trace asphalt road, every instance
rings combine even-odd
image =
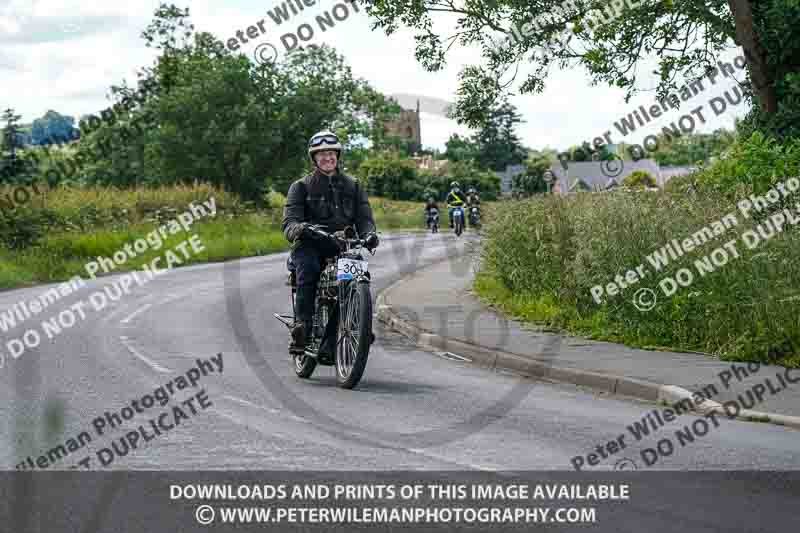
[[[373,347],[364,379],[354,392],[336,388],[332,367],[319,367],[311,380],[296,379],[286,351],[287,331],[271,314],[290,311],[284,266],[286,253],[227,263],[180,268],[137,288],[99,312],[88,311],[87,318],[15,360],[7,355],[0,375],[1,464],[7,470],[86,430],[95,441],[56,462],[51,468],[68,468],[124,433],[120,430],[98,438],[92,432],[92,421],[106,411],[118,411],[194,366],[196,359],[223,353],[224,371],[203,377],[194,392],[204,388],[212,405],[106,467],[115,469],[468,470],[572,469],[572,460],[606,446],[657,406],[568,386],[520,379],[513,375],[496,373],[417,349],[400,336],[374,326],[379,339]],[[799,432],[775,426],[724,420],[684,446],[679,445],[673,431],[696,419],[687,417],[636,443],[632,442],[590,470],[643,467],[640,451],[669,436],[677,447],[671,456],[660,458],[650,469],[704,470],[713,469],[798,469]],[[374,294],[398,278],[434,260],[464,252],[471,239],[457,241],[448,234],[387,238],[370,262]],[[29,322],[35,324],[120,277],[98,279]],[[0,293],[0,309],[41,293],[41,288]],[[141,424],[157,412],[158,406],[133,419]],[[466,262],[453,262],[452,275],[463,275]],[[23,334],[25,327],[18,327],[3,338]],[[63,431],[57,431],[63,409]]]
[[[0,463],[4,470],[37,458],[85,431],[93,441],[54,460],[49,470],[87,466],[96,470],[453,471],[466,471],[510,477],[519,470],[561,470],[566,476],[575,461],[614,440],[657,406],[569,386],[524,379],[476,367],[444,355],[418,350],[404,338],[375,326],[378,339],[372,350],[364,379],[355,391],[337,389],[332,367],[319,367],[311,380],[296,379],[287,352],[288,331],[271,314],[290,310],[284,254],[246,260],[178,269],[139,287],[55,336],[14,359],[7,354],[0,375]],[[640,498],[606,513],[603,530],[626,531],[718,530],[769,531],[778,526],[792,530],[799,517],[787,511],[798,496],[798,432],[776,426],[724,420],[690,442],[679,445],[674,431],[700,418],[688,415],[584,470],[602,476],[621,475],[608,470],[639,468]],[[86,515],[82,531],[100,531],[111,518],[150,521],[136,530],[158,531],[173,507],[143,515],[124,503],[145,495],[121,480],[103,486],[95,477],[74,493],[78,503],[57,516],[32,503],[33,487],[19,478],[7,502],[0,482],[0,514],[7,503],[15,531],[62,531],[55,521]],[[374,293],[424,265],[468,251],[475,240],[444,234],[388,237],[370,262]],[[175,396],[167,407],[154,406],[99,437],[93,423],[107,411],[116,413],[170,382]],[[160,434],[126,452],[120,437],[194,394],[192,405],[183,404],[187,416]],[[722,485],[719,479],[666,478],[663,470],[795,470]],[[3,344],[101,288],[121,279],[114,276],[95,281],[3,336]],[[196,373],[197,387],[179,391],[177,376],[189,376],[198,358],[210,361],[221,352],[222,372]],[[675,451],[646,469],[640,452],[664,438],[674,443]],[[42,293],[42,287],[0,293],[0,310]],[[451,275],[463,275],[471,263],[453,260]],[[116,450],[108,465],[101,466],[98,449]],[[758,516],[766,501],[772,509],[767,528]],[[725,497],[726,515],[708,514]],[[131,500],[119,498],[118,490],[132,492]],[[557,353],[559,337],[550,346]],[[171,516],[180,525],[186,518]],[[24,511],[11,502],[23,502]]]

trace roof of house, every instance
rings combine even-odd
[[[642,159],[638,161],[623,161],[619,160],[607,161],[569,162],[566,175],[560,162],[553,163],[550,168],[556,178],[553,191],[564,193],[568,191],[573,191],[577,182],[582,182],[588,190],[606,190],[613,179],[617,184],[621,184],[623,179],[635,170],[644,170],[653,175],[659,185],[661,184],[661,175],[659,167],[656,161],[651,159]],[[567,174],[569,183],[564,186]]]

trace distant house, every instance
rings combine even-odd
[[[638,161],[623,161],[619,160],[607,161],[569,162],[566,173],[560,163],[553,163],[550,168],[556,178],[553,188],[554,193],[566,194],[579,191],[600,191],[612,189],[622,185],[624,178],[636,170],[645,170],[654,177],[659,188],[663,188],[667,181],[673,177],[690,173],[697,169],[693,167],[660,167],[656,161],[651,159],[642,159]]]
[[[439,170],[447,166],[448,162],[446,159],[438,160],[434,159],[433,156],[425,154],[421,155],[414,154],[411,158],[418,169],[423,170],[429,170],[434,171]]]

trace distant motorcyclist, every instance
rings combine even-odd
[[[456,181],[452,181],[450,185],[451,189],[446,200],[448,208],[449,226],[452,230],[453,226],[453,212],[458,207],[464,207],[465,203],[462,192],[460,188],[460,184]]]
[[[467,206],[470,207],[476,206],[476,207],[480,208],[480,197],[478,193],[475,188],[469,188],[467,195]]]
[[[470,220],[473,206],[478,209],[478,219],[480,215],[480,198],[475,188],[471,187],[467,192],[467,199],[466,201],[468,214],[467,218],[471,226],[477,225]]]
[[[339,232],[347,226],[355,226],[360,238],[366,239],[367,248],[374,249],[379,243],[376,228],[366,192],[356,179],[339,172],[339,163],[343,149],[336,134],[324,130],[312,136],[308,144],[308,155],[314,166],[314,172],[294,182],[289,189],[285,206],[282,227],[285,237],[293,245],[290,260],[294,267],[297,286],[296,301],[296,311],[297,321],[292,329],[291,352],[303,351],[312,328],[317,287],[320,276],[323,259],[333,256],[339,251],[335,244],[327,240],[320,240],[310,228],[311,224],[325,226],[327,233]]]
[[[432,221],[432,216],[434,209],[438,214],[438,204],[433,196],[428,196],[424,210],[424,214],[426,222],[426,227],[430,230],[430,225]]]

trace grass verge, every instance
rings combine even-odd
[[[679,195],[663,193],[618,192],[541,198],[509,203],[495,212],[485,227],[480,271],[473,287],[479,296],[521,320],[540,323],[594,339],[616,342],[639,348],[710,353],[731,361],[756,361],[800,368],[800,261],[800,227],[787,226],[750,250],[741,236],[766,221],[764,216],[748,220],[739,214],[736,225],[657,271],[646,257],[674,239],[681,241],[737,209],[727,198],[710,195]],[[614,296],[604,291],[600,304],[592,297],[591,288],[604,286],[642,264],[646,275]],[[697,265],[732,239],[738,256],[729,253],[726,261],[703,275]],[[662,288],[663,279],[674,278],[681,268],[693,273],[693,282],[668,294]],[[652,309],[642,309],[634,300],[639,289],[650,289],[657,298]]]
[[[120,266],[119,270],[138,269],[196,233],[205,249],[198,253],[192,253],[182,264],[213,262],[263,255],[287,250],[289,246],[280,229],[284,197],[276,193],[270,194],[267,209],[258,210],[225,192],[203,184],[189,186],[131,189],[121,189],[98,187],[60,187],[53,189],[41,188],[42,193],[22,196],[26,201],[9,209],[5,206],[0,217],[0,290],[66,280],[75,275],[86,276],[85,264],[100,257],[111,257],[125,245],[144,238],[154,229],[186,210],[190,202],[200,203],[214,197],[218,212],[214,219],[202,219],[193,225],[189,233],[181,232],[172,236],[158,248],[153,247]],[[370,198],[378,231],[422,228],[422,208],[419,203]],[[14,188],[7,187],[0,192],[13,193]]]

